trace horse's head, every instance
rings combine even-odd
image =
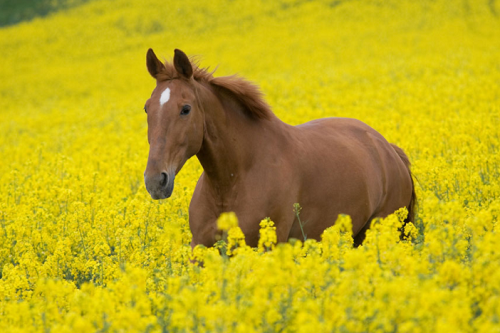
[[[203,141],[204,123],[204,116],[197,98],[195,85],[197,84],[193,78],[193,68],[189,59],[181,50],[175,50],[172,68],[166,68],[150,48],[147,53],[147,67],[150,74],[157,80],[157,84],[151,96],[147,101],[145,107],[148,124],[148,139],[150,146],[148,161],[144,176],[145,184],[148,191],[153,199],[162,199],[170,197],[173,191],[175,175],[179,172],[186,161],[200,150]]]

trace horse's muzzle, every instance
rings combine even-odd
[[[148,175],[144,174],[144,179],[147,190],[151,196],[153,200],[164,199],[169,198],[173,191],[174,185],[175,173],[170,174],[170,175],[166,172],[162,172],[155,175]]]

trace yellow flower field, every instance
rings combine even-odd
[[[0,332],[500,332],[500,2],[484,0],[358,1],[241,0],[220,1],[98,0],[0,30]],[[263,217],[259,248],[246,247],[235,215],[222,215],[220,225],[228,238],[213,248],[197,248],[191,253],[188,207],[201,168],[196,158],[191,159],[176,178],[176,187],[170,200],[152,201],[142,180],[148,153],[146,116],[142,107],[156,84],[146,71],[145,58],[148,47],[169,61],[175,47],[200,58],[201,66],[219,67],[215,76],[237,73],[260,85],[275,113],[287,123],[298,124],[316,118],[335,116],[359,118],[406,151],[411,160],[419,203],[415,223],[406,227],[407,240],[400,241],[397,232],[404,210],[374,224],[363,246],[353,249],[349,216],[340,216],[335,226],[325,232],[321,243],[310,240],[276,244],[273,222]],[[190,263],[202,259],[204,268]]]

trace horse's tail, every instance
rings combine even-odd
[[[411,164],[408,157],[407,156],[403,150],[399,147],[393,144],[391,144],[391,145],[402,161],[405,165],[407,169],[410,176],[412,189],[412,193],[410,201],[407,207],[408,213],[408,215],[404,222],[404,224],[408,223],[409,222],[414,222],[416,204],[417,200],[414,183],[412,175],[410,168]]]

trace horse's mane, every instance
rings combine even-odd
[[[258,86],[236,75],[219,77],[213,77],[214,70],[209,72],[208,68],[200,68],[196,60],[192,58],[190,60],[193,70],[193,77],[196,81],[206,83],[220,89],[224,90],[233,96],[243,107],[247,115],[253,119],[270,119],[273,114],[270,107],[264,100],[263,95]],[[164,81],[181,78],[173,64],[165,61],[164,68],[155,78],[159,81]]]

